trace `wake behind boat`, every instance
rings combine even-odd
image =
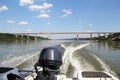
[[[118,78],[114,77],[114,76],[107,72],[99,71],[77,71],[76,75],[72,77],[68,78],[66,75],[66,71],[65,71],[67,68],[68,64],[65,63],[70,63],[68,62],[72,60],[71,59],[72,51],[69,55],[65,54],[64,55],[62,60],[62,55],[60,51],[57,48],[53,47],[48,47],[46,48],[45,48],[41,51],[38,62],[34,65],[34,69],[30,71],[26,70],[18,70],[17,68],[5,67],[0,67],[0,80],[118,80]],[[85,44],[85,45],[76,48],[74,51],[78,49],[77,48],[82,48],[87,45],[89,44]],[[65,60],[67,61],[61,61],[63,60],[67,57],[66,56],[70,58],[68,59]],[[61,69],[61,67],[63,68],[65,69]],[[64,46],[63,46],[64,48],[66,47]],[[69,51],[68,49],[67,51]]]

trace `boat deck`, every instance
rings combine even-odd
[[[93,72],[85,71],[83,72],[82,73],[82,77],[87,78],[101,78],[99,77],[103,78],[102,77],[106,78],[110,78],[112,77],[103,72]]]

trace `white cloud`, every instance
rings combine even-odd
[[[20,3],[19,2],[20,6],[24,6],[29,4],[33,4],[34,2],[34,0],[21,0],[19,1]]]
[[[27,25],[29,23],[25,21],[22,21],[17,24],[23,25]]]
[[[39,10],[43,9],[43,7],[38,5],[33,5],[29,6],[29,9],[32,11]]]
[[[8,7],[6,6],[0,6],[0,11],[4,11],[8,10]]]
[[[40,13],[46,13],[46,11],[45,10],[41,10]]]
[[[65,14],[61,16],[64,17],[66,17],[71,14],[72,14],[72,10],[70,9],[66,10],[68,9],[64,9],[61,11]]]
[[[45,13],[42,13],[37,16],[39,18],[49,18],[50,16],[49,15]]]
[[[41,18],[49,18],[50,17],[47,13],[51,12],[51,10],[47,10],[52,7],[53,7],[53,4],[45,2],[41,5],[32,5],[28,7],[30,9],[28,10],[35,11],[40,11],[40,14],[36,17]]]
[[[8,24],[12,24],[16,22],[12,20],[8,20],[7,22]]]
[[[44,10],[52,7],[54,6],[50,3],[45,3],[47,2],[43,3],[43,5],[33,5],[29,6],[29,8],[31,11],[40,10]]]
[[[49,22],[46,24],[51,25],[51,23]]]
[[[46,9],[52,7],[53,7],[53,5],[49,3],[45,3],[47,2],[43,3],[43,8]]]
[[[93,26],[93,24],[88,24],[88,26]]]

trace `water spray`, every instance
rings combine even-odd
[[[63,73],[67,73],[67,70],[70,63],[72,64],[72,66],[74,66],[76,71],[78,70],[81,70],[79,65],[79,61],[76,59],[75,58],[73,59],[73,54],[76,50],[82,49],[84,47],[90,44],[89,43],[86,43],[86,44],[81,44],[81,45],[74,47],[72,46],[72,44],[69,46],[68,47],[63,44],[61,44],[61,47],[63,47],[65,49],[65,51],[63,56],[63,64],[61,68],[61,72],[63,72]],[[76,68],[75,66],[77,66]],[[74,60],[74,61],[73,61]]]

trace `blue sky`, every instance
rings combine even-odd
[[[119,32],[120,30],[120,0],[0,0],[0,32],[77,32],[75,31],[79,32],[98,31],[100,32],[105,31],[114,31]]]

